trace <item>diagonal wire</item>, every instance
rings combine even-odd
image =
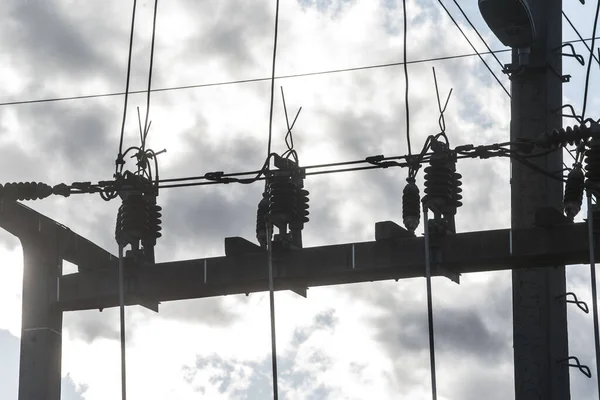
[[[585,82],[584,95],[582,110],[582,120],[585,120],[585,116],[587,105],[587,100],[589,87],[591,68],[591,64],[592,58],[594,54],[593,50],[595,46],[595,34],[596,34],[598,18],[600,13],[600,0],[598,0],[594,19],[593,30],[590,54],[588,61],[586,76]]]
[[[115,177],[119,172],[120,174],[119,167],[123,163],[122,156],[124,133],[126,120],[128,100],[130,80],[133,42],[135,26],[135,20],[136,8],[137,0],[133,0],[133,5],[130,36],[129,44],[128,57],[127,71],[126,84],[124,103],[123,116],[120,135],[119,148],[118,154],[117,158],[115,162]]]
[[[156,25],[157,14],[158,0],[155,0],[153,16],[152,36],[151,43],[151,48],[148,79],[146,112],[144,126],[144,132],[142,144],[142,151],[145,150],[145,144],[149,129],[148,120],[149,116],[151,95],[151,90],[153,71],[153,66],[155,45]]]
[[[448,15],[454,24],[459,30],[468,43],[475,52],[498,83],[502,88],[507,95],[511,98],[511,96],[507,89],[504,86],[497,76],[489,66],[485,60],[472,43],[463,30],[443,3],[442,0],[437,0],[440,5],[441,5]]]
[[[487,49],[493,56],[496,60],[502,69],[504,69],[504,65],[503,64],[494,53],[488,45],[487,43],[477,29],[472,23],[471,21],[457,1],[458,0],[453,0],[453,1],[460,11],[466,20],[472,28],[483,43]]]
[[[562,11],[562,14],[571,27],[579,38],[581,42],[585,45],[588,50],[589,51],[593,53],[593,52],[592,48],[588,45],[586,40],[584,40],[580,33],[571,21],[564,11]],[[592,55],[596,61],[600,64],[600,62],[596,55]]]
[[[408,154],[411,155],[410,127],[410,121],[409,98],[409,80],[407,60],[407,21],[406,0],[403,0],[403,63],[405,83],[405,101],[406,123],[406,136],[407,140]]]
[[[566,147],[565,146],[565,150],[567,150],[567,152],[573,159],[577,164],[577,160],[576,156],[573,155],[572,150],[571,150]]]
[[[293,133],[292,131],[303,107],[300,107],[295,117],[290,125],[284,93],[283,87],[281,87],[282,102],[283,104],[285,118],[286,122],[287,132],[285,138],[285,142],[288,149],[282,156],[291,155],[294,159],[294,160],[298,165],[298,161],[299,162],[297,153],[294,149]]]

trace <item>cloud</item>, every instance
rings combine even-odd
[[[427,398],[429,373],[423,280],[311,289],[307,300],[277,293],[282,392],[289,398]],[[128,342],[134,392],[142,397],[197,398],[198,392],[209,398],[261,398],[269,395],[268,321],[264,294],[163,304],[159,316],[137,308],[127,309]],[[0,7],[4,19],[0,32],[7,39],[0,47],[3,57],[2,76],[3,99],[32,98],[124,90],[130,12],[119,4],[93,0],[83,4],[5,1]],[[289,111],[304,107],[293,134],[303,165],[363,158],[375,154],[395,155],[407,153],[402,67],[393,67],[277,81],[285,88]],[[150,146],[169,151],[160,157],[162,177],[198,176],[210,171],[239,171],[260,169],[266,150],[270,81],[152,94]],[[255,2],[162,2],[159,7],[154,88],[269,76],[273,41],[274,5],[271,1]],[[111,179],[122,117],[122,97],[0,108],[0,176],[4,181],[39,180],[51,183]],[[460,286],[434,279],[440,392],[451,398],[512,398],[510,282],[505,275],[465,276]],[[282,2],[277,65],[278,75],[402,61],[402,7],[399,1],[310,1]],[[477,58],[409,65],[412,151],[417,152],[427,136],[438,132],[438,113],[430,66],[435,65],[442,95],[455,88],[445,118],[451,145],[502,142],[508,138],[508,99]],[[254,241],[256,207],[262,192],[262,183],[249,186],[226,185],[162,190],[158,202],[164,209],[164,235],[156,246],[159,261],[223,255],[223,238],[238,235]],[[311,193],[311,220],[303,232],[306,246],[373,239],[374,223],[380,220],[401,220],[401,195],[407,171],[392,169],[310,177],[304,182]],[[65,368],[81,390],[78,395],[88,400],[110,398],[118,383],[118,312],[114,310],[68,313],[65,317]],[[460,161],[457,169],[463,174],[465,200],[456,218],[460,232],[509,226],[508,162],[504,160]],[[472,52],[440,7],[424,1],[409,1],[409,59]],[[113,236],[117,202],[105,203],[96,196],[69,197],[30,204],[112,251],[116,250]],[[139,2],[133,60],[132,88],[146,87],[152,2]],[[124,146],[138,144],[136,106],[145,107],[145,96],[131,96]],[[282,152],[285,122],[279,95],[275,103],[273,150]],[[584,334],[573,331],[573,352],[586,354]],[[574,393],[588,393],[586,384],[574,380]],[[484,28],[474,5],[466,10]],[[158,387],[145,393],[149,375]],[[569,282],[575,285],[585,280],[580,276]],[[573,319],[575,327],[590,321]]]

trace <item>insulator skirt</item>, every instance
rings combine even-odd
[[[598,187],[600,182],[600,139],[593,139],[588,144],[589,148],[586,150],[585,157],[586,171],[585,176],[587,179],[593,186]]]
[[[420,204],[420,193],[418,188],[414,182],[408,182],[403,191],[402,202],[402,208],[403,222],[405,226],[410,232],[414,232],[419,225],[421,209]]]
[[[53,188],[47,184],[34,182],[19,182],[17,183],[8,183],[3,186],[0,184],[0,197],[5,199],[14,200],[34,200],[46,198],[53,193]]]
[[[151,245],[155,244],[157,239],[162,236],[161,229],[162,207],[155,204],[154,198],[149,200],[139,193],[134,193],[128,195],[123,201],[118,212],[115,236],[117,242],[124,245],[128,244],[132,244],[137,241],[142,240]]]
[[[295,219],[297,211],[297,200],[298,196],[296,192],[296,186],[285,176],[285,180],[277,176],[273,182],[269,183],[269,218],[276,224],[288,224]]]
[[[539,136],[536,141],[536,145],[537,145],[543,148],[554,148],[568,145],[578,145],[585,141],[591,137],[592,129],[584,124],[571,126],[565,128],[555,129],[549,132],[546,132]]]
[[[584,182],[584,175],[582,170],[579,166],[578,168],[573,168],[568,175],[564,193],[563,207],[565,214],[568,217],[572,219],[579,213],[582,204],[585,185]]]

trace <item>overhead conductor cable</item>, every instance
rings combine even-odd
[[[600,336],[598,316],[597,288],[596,281],[595,254],[595,249],[593,228],[593,219],[592,196],[589,190],[587,193],[588,221],[589,247],[591,284],[592,294],[592,307],[594,331],[596,365],[596,375],[598,394],[600,397]]]
[[[271,337],[272,357],[272,370],[273,396],[274,400],[278,400],[277,369],[276,339],[275,320],[274,284],[273,279],[273,267],[272,240],[273,228],[271,222],[267,219],[266,223],[268,262],[269,288],[270,312]],[[274,29],[274,39],[272,63],[271,86],[270,108],[269,115],[269,123],[266,170],[269,170],[269,163],[271,151],[273,116],[275,76],[277,48],[279,9],[279,0],[276,0],[275,22]],[[268,189],[265,185],[265,191]]]
[[[425,272],[427,291],[428,330],[429,335],[430,357],[431,385],[432,385],[432,399],[437,400],[437,395],[436,372],[434,333],[433,324],[432,290],[431,283],[431,271],[430,248],[430,243],[428,214],[428,210],[427,206],[423,206],[424,224],[425,257]]]
[[[119,259],[118,266],[119,296],[120,326],[120,340],[121,362],[121,394],[122,400],[126,400],[126,348],[125,325],[125,312],[124,289],[124,274],[123,243],[118,243],[118,255]],[[128,56],[127,74],[124,104],[123,117],[120,135],[119,150],[115,165],[115,179],[120,176],[124,162],[122,152],[124,132],[126,119],[131,68],[133,41],[135,26],[135,19],[137,0],[133,0],[133,5],[131,25],[129,45]]]
[[[585,184],[587,191],[587,215],[589,252],[590,262],[590,274],[592,297],[592,308],[593,318],[596,359],[598,393],[600,397],[600,333],[598,317],[597,288],[595,261],[595,251],[594,218],[594,206],[592,203],[592,195],[598,200],[600,185],[600,138],[593,138],[588,142],[585,154],[585,159],[586,179]]]

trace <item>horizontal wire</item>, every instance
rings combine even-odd
[[[0,102],[0,106],[10,106],[32,104],[55,102],[90,99],[95,98],[112,97],[125,95],[125,92],[110,92],[96,94],[61,97],[38,99],[20,100]],[[297,78],[339,73],[399,66],[405,65],[403,62],[378,64],[348,68],[283,75],[275,77],[276,80]],[[198,84],[177,86],[152,89],[151,92],[162,92],[184,90],[209,87],[261,82],[270,80],[269,76],[262,78],[254,78]],[[476,52],[456,55],[445,56],[407,61],[407,64],[416,64],[437,61],[441,61],[478,56]],[[510,52],[511,48],[491,51],[479,52],[480,55],[496,54]],[[595,38],[587,38],[585,39],[576,39],[563,42],[563,44],[569,44],[589,41]],[[129,95],[147,93],[147,90],[136,90],[134,91],[129,91]],[[594,39],[600,39],[599,36]]]
[[[125,92],[110,92],[106,93],[61,97],[0,102],[0,106],[10,106],[32,104],[67,101],[120,96],[125,95]],[[297,78],[339,73],[399,66],[405,65],[402,61],[393,63],[378,64],[348,68],[283,75],[275,77],[276,80]],[[161,88],[152,89],[151,92],[162,92],[194,89],[200,88],[241,84],[268,81],[272,78],[265,77],[263,78],[253,78],[237,80],[216,82],[202,84],[186,85]],[[437,61],[441,61],[478,56],[478,53],[467,53],[458,55],[446,56],[408,61],[407,64],[416,64]],[[503,49],[490,52],[479,52],[480,55],[496,54],[510,52],[512,49]],[[595,38],[587,38],[585,39],[576,39],[563,42],[563,44],[569,44],[589,41]],[[136,90],[134,91],[129,91],[129,95],[147,93],[147,90]],[[594,39],[600,39],[599,36]]]
[[[330,74],[391,67],[399,66],[403,66],[405,62],[396,62],[392,63],[377,64],[347,68],[283,75],[275,77],[275,80],[296,78]],[[24,100],[20,100],[5,102],[0,102],[0,106],[8,106],[29,104],[64,101],[119,96],[126,94],[123,92],[110,92],[106,93],[53,98]],[[216,82],[201,84],[186,85],[152,89],[151,92],[160,92],[184,90],[209,87],[270,81],[272,77],[264,77],[262,78],[252,78],[236,80]],[[416,64],[436,61],[440,61],[471,57],[479,55],[476,53],[468,53],[457,55],[445,56],[407,61],[406,64]],[[137,90],[135,91],[129,91],[129,94],[145,94],[148,90]],[[495,50],[494,53],[502,53],[512,51],[509,49]],[[478,54],[491,54],[491,52],[481,52]]]
[[[0,102],[0,106],[9,106],[30,104],[65,101],[118,96],[125,95],[125,92],[110,92],[106,93],[63,97],[59,97],[40,99],[20,100]],[[284,75],[275,77],[275,79],[287,79],[320,75],[339,73],[381,68],[384,68],[404,65],[403,61],[392,63],[378,64],[348,68]],[[184,90],[199,88],[240,84],[269,81],[270,77],[253,78],[237,80],[216,82],[202,84],[186,85],[152,89],[151,92],[160,92]],[[478,56],[477,53],[467,53],[465,54],[453,55],[407,61],[406,64],[416,64],[437,61],[442,61],[463,58]],[[504,49],[495,51],[479,52],[480,55],[497,54],[511,51],[511,49]],[[588,39],[577,39],[563,42],[563,44],[569,44],[589,41],[595,38],[587,38]],[[138,90],[134,91],[129,91],[129,94],[142,94],[147,93],[147,90]]]
[[[300,168],[305,170],[327,168],[347,166],[361,164],[371,162],[366,158],[363,159],[319,164],[305,166]],[[214,170],[204,175],[185,177],[160,179],[159,184],[199,180],[208,180],[207,175],[214,173]],[[227,173],[217,175],[222,178],[252,175],[257,175],[264,171],[261,170],[254,171],[250,171]],[[403,155],[401,156],[382,157],[376,161],[378,162],[407,159],[410,156]],[[319,173],[311,172],[307,172],[306,175],[314,175]],[[377,166],[374,168],[384,168],[381,166]]]
[[[382,166],[376,165],[368,165],[370,166],[348,168],[320,171],[308,172],[304,175],[311,176],[328,174],[346,172],[352,172],[365,170],[382,169],[387,168]],[[183,187],[187,187],[202,186],[218,184],[230,184],[218,181],[202,181],[200,182],[196,182],[182,183],[166,185],[159,184],[159,189],[163,189]],[[262,181],[266,179],[266,177],[263,176],[256,178],[256,181]],[[395,165],[395,166],[404,167],[409,165],[406,163],[404,164]]]

